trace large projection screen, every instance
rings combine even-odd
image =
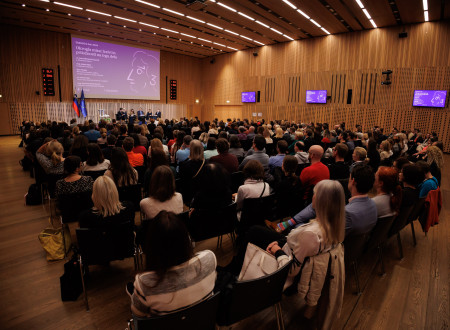
[[[85,97],[86,98],[131,99],[160,100],[160,52],[158,51],[138,48],[116,44],[108,43],[76,36],[72,36],[72,53],[73,83],[74,89],[79,97],[83,88]]]

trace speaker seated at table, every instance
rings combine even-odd
[[[150,120],[148,119],[152,118],[153,113],[148,111],[146,115],[146,120]]]

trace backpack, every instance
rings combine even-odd
[[[37,184],[31,184],[28,190],[28,192],[25,196],[25,201],[26,205],[39,205],[42,203],[41,190],[41,186]]]

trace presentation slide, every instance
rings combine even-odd
[[[241,95],[241,102],[246,103],[252,103],[256,102],[256,92],[242,92]]]
[[[158,51],[144,49],[86,39],[72,36],[72,54],[73,76],[73,86],[79,97],[83,88],[85,98],[137,99],[154,100],[160,100],[160,52]]]
[[[414,90],[413,106],[432,107],[445,107],[445,104],[447,92],[446,90]]]
[[[326,103],[327,95],[327,90],[307,90],[306,93],[306,103]]]

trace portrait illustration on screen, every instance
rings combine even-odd
[[[434,94],[432,99],[431,100],[432,106],[437,107],[444,107],[444,104],[446,97],[444,93],[440,91],[436,91]]]
[[[133,58],[131,64],[131,68],[129,73],[127,79],[130,85],[131,90],[136,93],[140,93],[146,90],[152,91],[156,91],[159,85],[159,75],[154,73],[154,68],[159,68],[159,60],[155,57],[149,54],[144,51],[138,51],[134,53]]]

